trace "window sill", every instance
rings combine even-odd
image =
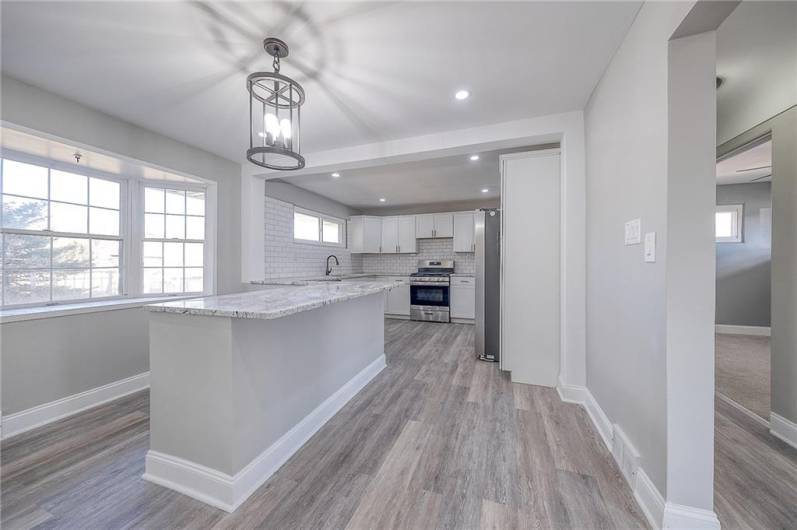
[[[88,302],[83,302],[57,305],[19,308],[0,310],[0,323],[7,323],[50,318],[73,315],[125,309],[139,307],[149,304],[169,301],[182,300],[208,296],[204,295],[140,297]]]

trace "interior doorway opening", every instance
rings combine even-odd
[[[717,397],[764,425],[768,425],[771,403],[771,358],[770,337],[771,315],[772,203],[772,140],[769,134],[746,144],[718,160],[715,223],[716,253],[716,315],[715,372]]]

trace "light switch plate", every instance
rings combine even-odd
[[[625,245],[630,245],[639,244],[641,241],[641,219],[634,219],[625,223]]]
[[[655,232],[650,232],[645,234],[644,243],[644,261],[650,263],[656,262],[656,236]]]

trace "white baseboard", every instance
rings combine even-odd
[[[771,336],[771,328],[762,326],[723,325],[719,325],[715,325],[715,332],[722,334],[744,335],[767,336]]]
[[[147,452],[144,479],[179,492],[228,512],[234,511],[259,487],[269,478],[296,452],[333,416],[353,397],[387,366],[384,353],[351,379],[234,476],[176,457],[151,450]]]
[[[719,521],[714,511],[701,509],[668,502],[664,506],[663,525],[663,529],[668,530],[720,530],[721,526]]]
[[[770,433],[777,438],[797,449],[797,424],[771,411],[770,416]]]
[[[663,496],[652,481],[640,466],[636,471],[635,476],[635,480],[632,486],[634,497],[644,514],[649,523],[654,529],[658,529],[662,528],[662,522],[664,518],[665,502]]]
[[[639,453],[619,425],[612,423],[588,388],[581,386],[569,385],[560,378],[557,390],[562,401],[579,404],[585,408],[592,422],[610,453],[612,454],[633,492],[634,497],[651,526],[657,530],[661,529],[684,530],[688,529],[703,530],[719,530],[719,523],[714,511],[700,509],[666,502],[663,496],[641,466]]]
[[[149,371],[134,376],[92,389],[6,416],[2,417],[2,440],[30,430],[56,421],[149,387]]]

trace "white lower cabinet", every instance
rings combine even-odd
[[[471,320],[475,319],[475,277],[461,277],[455,276],[451,278],[450,297],[450,315],[452,319],[464,319]]]
[[[410,313],[410,291],[409,278],[405,277],[395,277],[394,279],[399,285],[388,292],[385,308],[385,315],[404,316],[409,317]]]

